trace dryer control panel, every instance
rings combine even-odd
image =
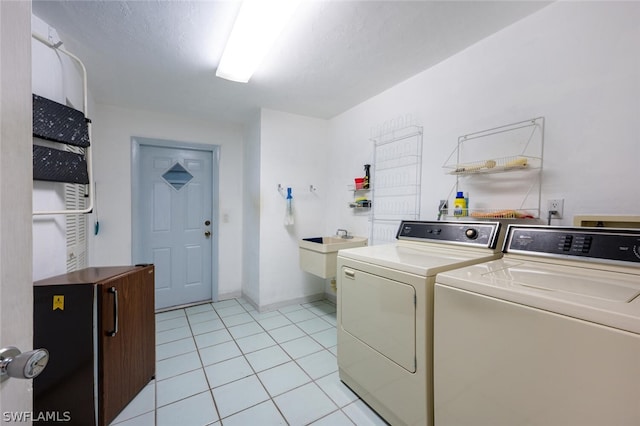
[[[437,242],[469,245],[490,248],[496,248],[498,241],[500,227],[500,223],[496,222],[426,221],[402,221],[398,230],[396,237],[399,240],[408,240],[424,242]]]
[[[637,263],[640,267],[640,230],[634,229],[599,228],[548,227],[542,226],[527,226],[509,225],[503,251],[507,253],[521,253],[533,255],[579,258],[587,258],[592,261],[596,260]]]

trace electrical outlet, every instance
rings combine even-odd
[[[448,214],[448,200],[440,200],[438,211],[438,220],[440,220],[442,216],[447,216]]]
[[[548,202],[548,211],[555,211],[555,212],[552,216],[557,219],[561,219],[563,216],[563,211],[564,199],[549,199]]]

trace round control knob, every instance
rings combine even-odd
[[[465,232],[466,237],[470,239],[476,239],[478,235],[478,233],[476,229],[472,228],[468,228]]]

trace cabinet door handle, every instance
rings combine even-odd
[[[344,275],[349,278],[354,279],[355,279],[355,271],[348,269],[344,269]]]
[[[110,287],[108,291],[110,293],[114,295],[113,313],[114,319],[114,326],[113,331],[106,332],[108,336],[113,337],[118,333],[118,293],[116,288],[114,287]]]

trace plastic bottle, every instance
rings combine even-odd
[[[459,217],[466,216],[467,210],[466,201],[464,195],[462,191],[458,191],[456,197],[454,201],[454,216]]]
[[[370,166],[369,164],[365,164],[364,166],[365,174],[363,185],[364,190],[365,189],[369,189],[370,185]]]
[[[465,203],[465,207],[463,216],[469,216],[469,206],[470,208],[469,201],[469,196],[468,192],[465,192],[464,195]]]

